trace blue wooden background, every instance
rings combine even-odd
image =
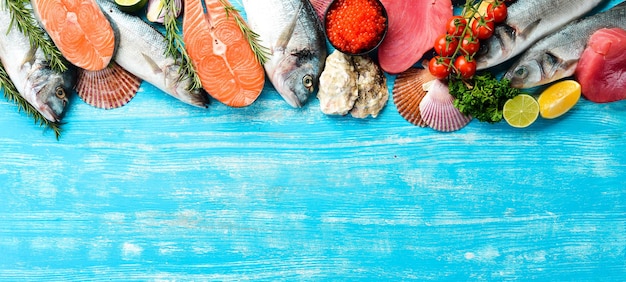
[[[62,137],[57,141],[52,132],[42,130],[12,104],[0,98],[0,278],[8,280],[183,280],[486,280],[623,280],[626,276],[626,103],[596,104],[581,100],[572,111],[557,120],[540,120],[526,129],[513,129],[505,123],[489,124],[474,121],[458,132],[440,133],[411,125],[399,116],[391,99],[377,120],[324,116],[315,98],[303,109],[291,109],[268,84],[256,104],[236,110],[215,102],[206,110],[192,108],[144,84],[137,96],[125,107],[108,111],[95,109],[75,97],[65,118]],[[395,79],[389,77],[390,90]]]

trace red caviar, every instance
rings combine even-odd
[[[325,19],[326,32],[329,40],[335,48],[346,53],[356,54],[364,52],[374,48],[382,38],[386,27],[386,20],[383,14],[383,8],[381,4],[374,0],[339,0],[334,2],[329,9]]]

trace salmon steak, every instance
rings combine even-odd
[[[110,23],[94,0],[32,0],[33,9],[39,21],[61,53],[70,63],[82,69],[94,71],[106,68],[113,56],[115,49],[115,35]]]
[[[243,107],[252,104],[259,96],[263,88],[265,80],[264,68],[257,59],[249,43],[240,27],[245,22],[226,0],[184,0],[183,39],[186,50],[204,89],[215,99],[231,107]]]

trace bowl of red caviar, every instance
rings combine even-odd
[[[386,34],[388,26],[388,19],[386,10],[383,5],[379,0],[334,0],[327,8],[324,19],[324,28],[328,39],[331,45],[340,52],[351,55],[365,55],[375,50],[382,42]]]

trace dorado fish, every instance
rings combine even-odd
[[[11,15],[5,5],[7,1],[0,1],[0,60],[11,80],[22,97],[47,119],[52,122],[59,122],[63,116],[75,78],[73,67],[61,73],[52,70],[40,48],[34,49],[25,35],[19,31],[15,25],[11,23]]]
[[[508,6],[508,15],[504,23],[496,26],[493,36],[482,43],[482,47],[480,55],[476,56],[477,69],[485,69],[499,64],[508,60],[519,54],[529,47],[538,40],[570,22],[579,18],[591,10],[605,0],[588,0],[582,1],[560,0],[520,0],[513,3]]]
[[[514,63],[510,69],[505,73],[504,78],[511,80],[511,86],[517,88],[528,88],[545,84],[573,75],[576,69],[578,61],[584,50],[589,39],[594,32],[602,28],[619,28],[626,29],[626,1],[606,11],[578,20],[567,25],[550,35],[540,40],[523,54],[518,61]]]
[[[264,67],[269,78],[279,94],[293,107],[302,107],[316,87],[326,59],[327,53],[326,42],[321,23],[309,0],[243,0],[243,5],[247,15],[248,22],[252,30],[259,34],[261,45],[268,48],[270,55]]]
[[[138,17],[130,15],[119,10],[113,0],[97,0],[98,4],[109,19],[113,27],[117,31],[119,40],[114,59],[119,66],[170,95],[184,102],[194,106],[205,108],[208,102],[208,98],[204,92],[198,89],[188,90],[193,80],[188,77],[182,77],[180,62],[166,55],[167,43],[165,37],[158,31]]]

